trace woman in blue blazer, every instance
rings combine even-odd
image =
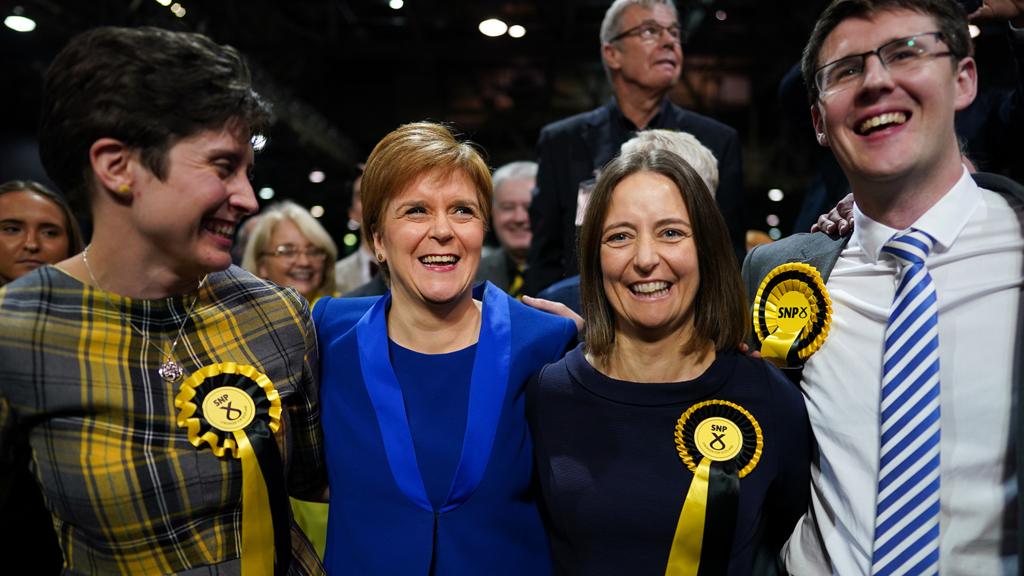
[[[370,154],[363,177],[364,239],[371,244],[391,289],[383,298],[321,299],[314,308],[322,362],[321,395],[331,498],[325,565],[332,574],[549,574],[548,542],[536,506],[531,444],[524,412],[524,382],[541,367],[560,358],[577,333],[573,321],[525,307],[488,282],[473,288],[491,203],[491,179],[484,161],[470,144],[458,141],[445,126],[428,123],[405,124],[385,137]]]

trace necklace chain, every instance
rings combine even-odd
[[[184,330],[199,299],[201,289],[209,276],[204,276],[198,283],[196,295],[186,312],[168,352],[164,352],[162,348],[153,343],[146,332],[137,327],[130,317],[125,316],[112,302],[106,292],[100,285],[90,266],[88,258],[88,252],[91,245],[87,245],[82,252],[83,263],[90,279],[93,284],[102,294],[109,307],[117,311],[121,318],[126,321],[133,330],[141,336],[143,340],[159,352],[164,359],[158,371],[159,375],[166,381],[171,383],[180,379],[184,373],[182,368],[174,359],[174,350],[184,334]]]

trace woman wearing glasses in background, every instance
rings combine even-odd
[[[334,263],[337,255],[337,248],[327,231],[306,209],[290,201],[285,201],[273,205],[259,215],[259,221],[253,231],[242,262],[242,267],[256,275],[281,286],[293,288],[311,303],[321,296],[334,295],[335,289],[334,273],[327,273],[327,262]]]

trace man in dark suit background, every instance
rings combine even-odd
[[[953,118],[975,99],[978,78],[961,5],[943,0],[835,0],[820,17],[804,53],[802,72],[811,97],[811,113],[819,144],[830,148],[850,183],[855,202],[853,235],[836,241],[821,233],[798,235],[752,250],[743,268],[748,294],[769,314],[757,292],[799,262],[812,265],[820,274],[831,301],[831,328],[821,347],[802,363],[791,352],[786,360],[803,391],[819,451],[812,468],[812,502],[783,551],[791,574],[997,574],[1020,573],[1022,448],[1019,393],[1024,375],[1024,308],[1021,303],[1024,278],[1024,188],[1009,179],[989,174],[969,174],[961,159]],[[1020,8],[1001,2],[1008,9],[1020,17]],[[780,349],[766,346],[762,353],[778,354]],[[754,323],[764,325],[760,311]]]
[[[728,226],[738,258],[744,253],[743,188],[739,139],[735,130],[719,122],[673,105],[667,95],[680,76],[683,59],[677,10],[672,0],[616,0],[607,10],[601,28],[601,54],[615,98],[600,108],[552,123],[542,129],[538,143],[539,173],[530,215],[533,239],[527,260],[526,293],[533,294],[561,279],[579,273],[576,258],[577,196],[588,191],[597,171],[617,154],[621,144],[634,136],[637,130],[652,128],[679,130],[691,133],[713,152],[718,161],[720,179],[716,199]]]

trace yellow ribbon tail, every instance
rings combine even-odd
[[[780,329],[763,340],[761,350],[762,358],[768,359],[778,366],[787,367],[787,359],[794,343],[800,334],[802,329],[795,332],[788,332]]]
[[[232,432],[238,444],[239,454],[243,469],[242,480],[242,534],[241,566],[243,576],[270,575],[274,573],[275,560],[274,533],[269,494],[254,450],[244,431],[240,430]]]
[[[696,576],[699,570],[707,505],[711,459],[703,458],[697,467],[679,516],[666,569],[665,576]]]

